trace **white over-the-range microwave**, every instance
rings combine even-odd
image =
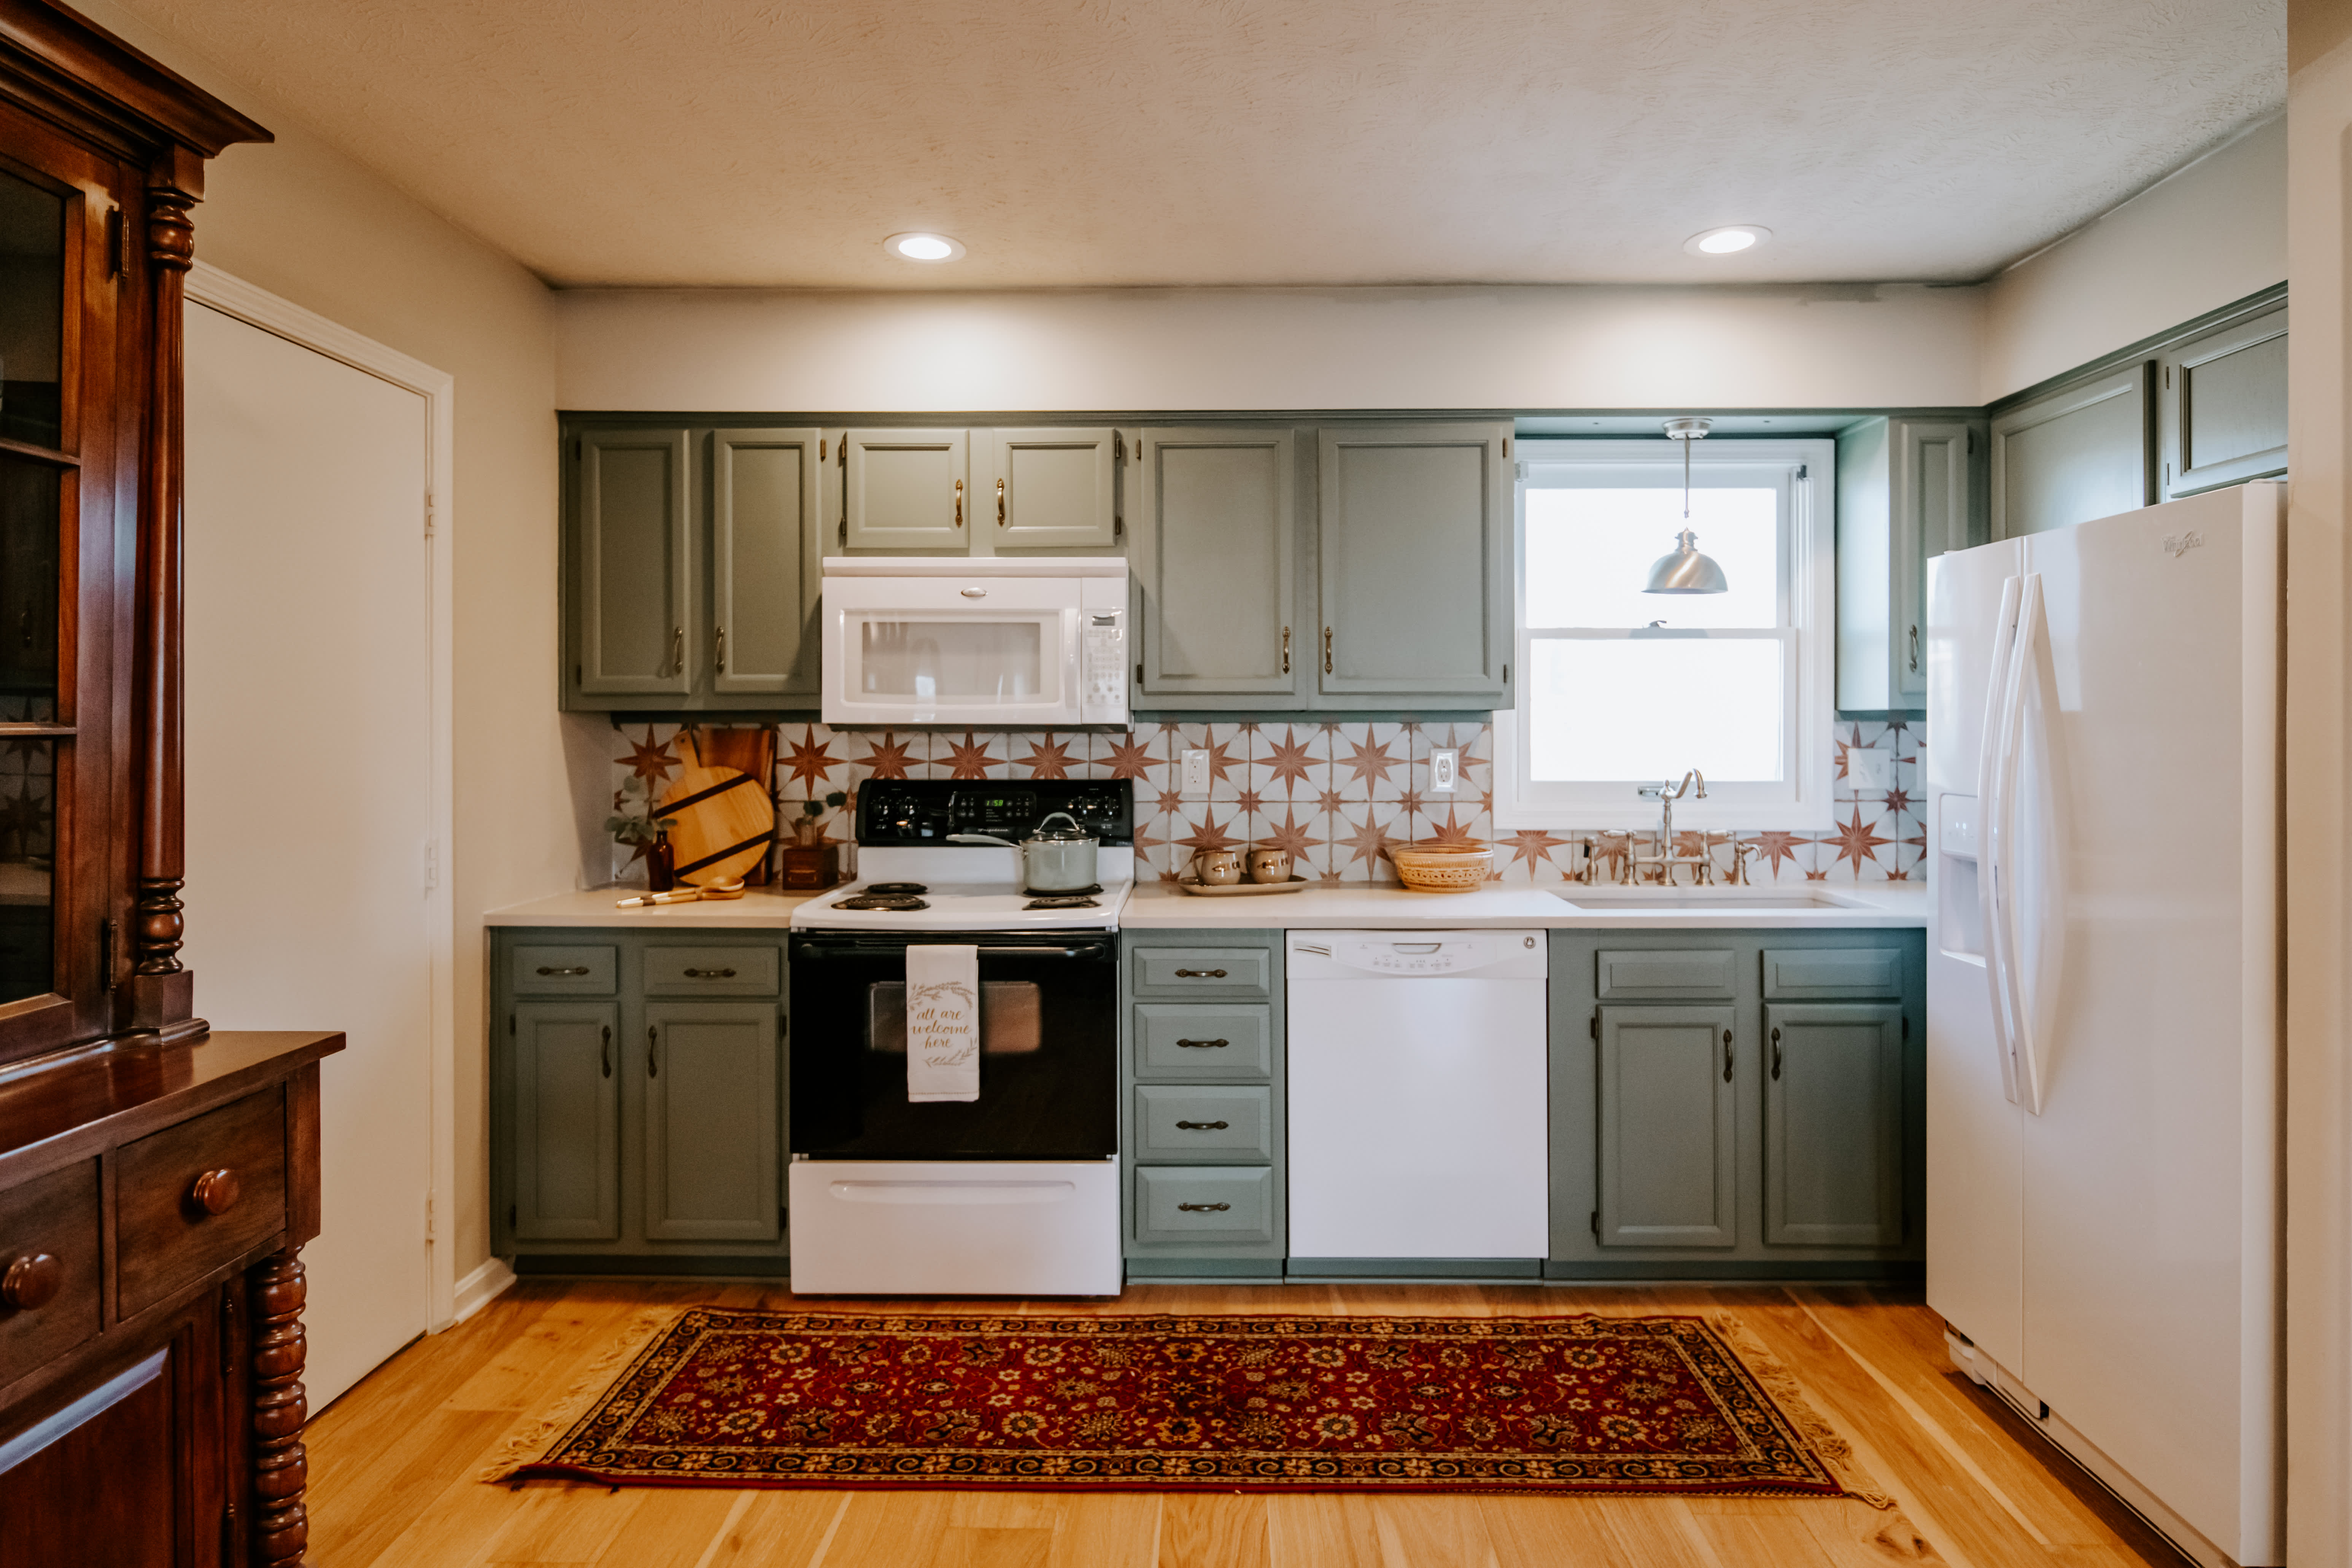
[[[824,561],[821,716],[828,726],[1077,729],[1129,722],[1128,563],[1118,558],[835,557]]]

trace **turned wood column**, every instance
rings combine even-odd
[[[149,410],[143,445],[138,558],[139,611],[135,697],[140,801],[127,1026],[176,1038],[203,1031],[205,1025],[194,1016],[193,977],[181,963],[184,862],[184,289],[194,246],[190,209],[202,197],[204,158],[176,145],[157,155],[149,170],[145,237],[152,334]]]
[[[306,1300],[306,1281],[299,1247],[289,1247],[250,1269],[247,1279],[251,1318],[252,1426],[253,1429],[251,1563],[261,1568],[299,1568],[307,1563],[307,1456],[301,1435],[307,1416],[307,1397],[300,1377],[306,1364],[307,1346],[301,1314]]]

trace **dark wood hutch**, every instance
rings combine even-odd
[[[182,947],[182,313],[206,161],[232,143],[270,140],[265,129],[65,8],[37,0],[0,0],[0,1566],[299,1563],[306,1554],[301,1246],[319,1232],[318,1064],[341,1036],[213,1032],[198,1016]]]

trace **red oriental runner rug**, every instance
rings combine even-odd
[[[572,1479],[612,1484],[848,1489],[971,1488],[1853,1496],[1886,1506],[1784,1372],[1727,1317],[1379,1318],[1094,1315],[1070,1317],[822,1314],[699,1308],[647,1321],[648,1339],[613,1377],[606,1371],[514,1440],[486,1479]]]

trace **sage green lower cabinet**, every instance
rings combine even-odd
[[[1734,1010],[1730,1006],[1602,1005],[1598,1012],[1598,1240],[1617,1247],[1730,1247],[1737,1241],[1735,1194]]]
[[[1286,1127],[1282,933],[1277,931],[1167,931],[1122,932],[1121,1069],[1124,1249],[1129,1278],[1225,1276],[1280,1278],[1286,1251]]]
[[[1736,931],[1556,930],[1549,943],[1551,1247],[1543,1272],[1554,1279],[1859,1279],[1915,1278],[1924,1258],[1924,935],[1916,928]]]
[[[492,932],[495,1019],[491,1068],[492,1247],[523,1273],[786,1274],[782,1170],[785,1110],[782,932],[496,928]]]

